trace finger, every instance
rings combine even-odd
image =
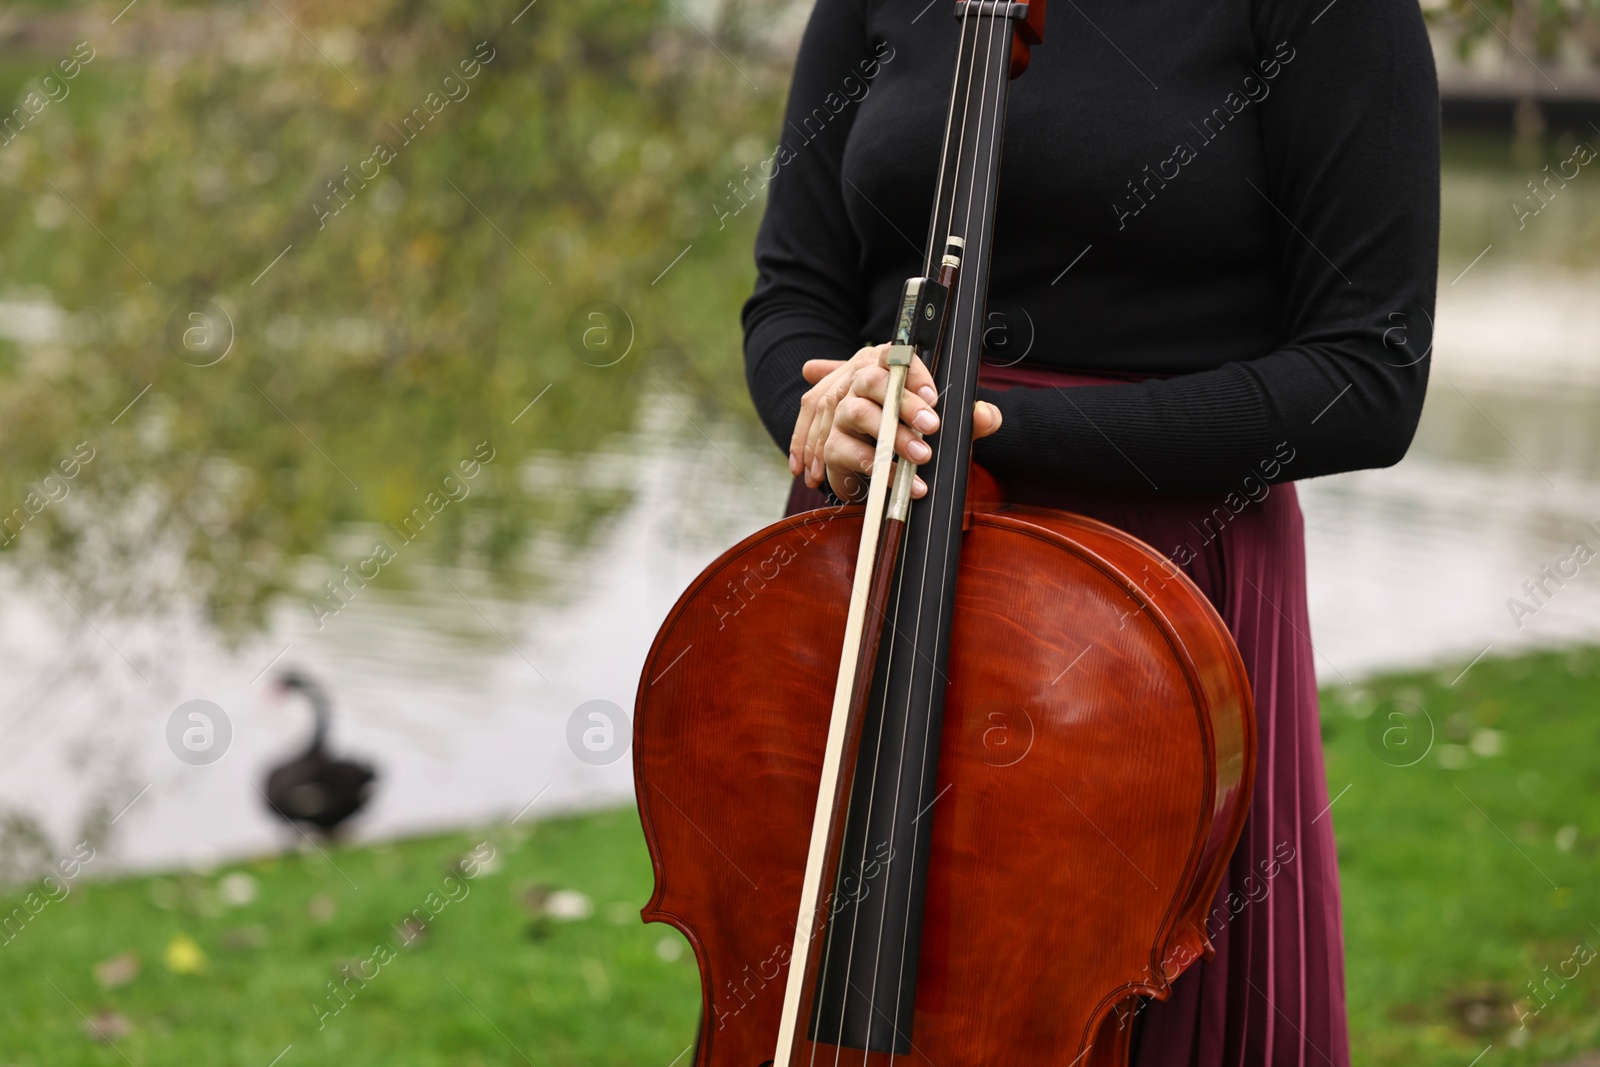
[[[803,426],[797,421],[796,433],[791,442],[791,470],[796,473],[809,472],[814,473],[813,486],[820,485],[821,476],[818,449],[827,432],[827,423],[831,416],[831,404],[840,389],[846,385],[851,370],[848,362],[837,362],[836,369],[806,393],[802,403]]]
[[[897,429],[895,451],[900,455],[918,464],[925,463],[932,458],[931,448],[913,431],[902,425]]]
[[[978,439],[992,435],[1001,428],[1003,419],[1000,409],[995,405],[986,401],[976,401],[974,407],[973,436]]]
[[[820,448],[830,430],[833,417],[833,396],[831,388],[823,389],[819,386],[820,391],[802,450],[802,472],[811,487],[820,486]]]
[[[816,406],[819,398],[816,388],[808,391],[802,396],[801,405],[789,447],[789,465],[792,474],[800,474],[803,469],[803,457],[805,444],[809,437],[811,425],[815,416]]]
[[[870,399],[881,405],[887,390],[889,371],[878,366],[870,366],[856,370],[850,385],[849,392],[853,395]]]
[[[870,442],[875,439],[882,419],[882,407],[868,398],[852,395],[844,398],[837,404],[834,411],[833,428],[837,431],[843,431]]]
[[[826,446],[828,461],[826,467],[827,478],[836,495],[845,500],[858,500],[865,495],[876,450],[871,443],[842,432],[831,434]],[[927,494],[927,485],[921,477],[913,477],[912,496],[919,499]]]
[[[818,359],[805,361],[802,368],[802,376],[809,384],[816,384],[846,362],[842,360]]]
[[[851,474],[872,475],[872,445],[858,437],[853,437],[849,434],[831,434],[824,449],[827,461],[827,480],[836,485],[840,481],[839,474]]]
[[[840,402],[835,411],[834,430],[852,434],[868,441],[875,441],[882,424],[882,407],[865,397],[851,396]],[[911,429],[902,424],[897,429],[894,449],[898,454],[920,464],[928,461],[932,456],[931,448]]]
[[[889,344],[862,347],[847,361],[812,361],[808,362],[833,364],[833,368],[811,391],[817,396],[816,409],[805,433],[805,445],[798,456],[791,454],[790,470],[804,474],[811,487],[820,486],[826,474],[822,448],[830,430],[833,409],[839,399],[849,391],[854,376],[863,369],[874,367],[886,361]]]
[[[907,389],[902,394],[900,413],[901,422],[925,434],[936,432],[940,423],[934,408],[922,397]],[[889,371],[874,368],[857,372],[850,390],[855,395],[869,399],[881,405],[887,392]]]
[[[819,399],[818,410],[810,428],[803,456],[804,471],[808,484],[814,488],[820,486],[825,475],[824,445],[832,430],[839,393],[832,388]]]
[[[868,442],[839,431],[830,436],[826,445],[827,457],[827,478],[836,495],[843,499],[857,499],[865,493],[865,477],[870,475],[870,470],[875,454],[873,446]],[[912,497],[918,500],[927,494],[927,485],[921,477],[913,477]]]
[[[802,468],[801,458],[804,436],[809,434],[810,415],[809,410],[803,404],[797,419],[788,450],[788,456],[789,468],[792,475],[798,475]]]
[[[920,357],[915,357],[909,369],[906,386],[908,390],[918,396],[931,407],[937,404],[938,396],[931,373]]]

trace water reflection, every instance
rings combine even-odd
[[[661,617],[694,575],[723,548],[779,511],[787,484],[778,457],[753,446],[748,425],[688,417],[689,400],[665,394],[644,407],[640,427],[586,456],[534,455],[522,470],[523,483],[554,509],[607,484],[625,492],[629,509],[582,545],[547,535],[529,548],[557,576],[534,591],[512,591],[487,569],[414,563],[404,588],[369,586],[330,619],[306,609],[307,596],[282,597],[264,630],[233,651],[200,618],[153,615],[99,628],[34,609],[36,591],[13,598],[0,639],[0,668],[35,683],[8,710],[0,772],[4,798],[43,814],[35,801],[48,795],[49,830],[64,837],[85,821],[105,820],[139,797],[114,829],[115,856],[142,865],[182,863],[296,844],[293,833],[271,823],[254,788],[269,764],[302,746],[310,724],[299,707],[279,707],[265,698],[272,672],[289,663],[311,669],[334,693],[336,748],[380,762],[384,776],[370,809],[359,819],[360,836],[386,836],[516,815],[533,801],[536,815],[618,798],[631,789],[630,761],[599,765],[576,758],[566,743],[567,718],[581,703],[600,698],[630,709],[639,668]],[[224,759],[201,768],[181,763],[167,750],[164,727],[173,706],[194,698],[212,699],[230,715],[235,739]],[[307,584],[349,556],[336,551],[307,563]]]

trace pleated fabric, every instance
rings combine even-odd
[[[1306,591],[1303,519],[1292,483],[1268,487],[1260,477],[1240,486],[1234,498],[1052,486],[1007,486],[1013,500],[1080,513],[1128,531],[1174,560],[1212,601],[1238,646],[1254,692],[1258,742],[1256,778],[1247,822],[1206,924],[1216,955],[1195,962],[1175,981],[1168,1001],[1146,1001],[1135,1019],[1133,1067],[1348,1067],[1350,1060],[1346,1015],[1342,929],[1332,812],[1323,758]],[[985,368],[979,383],[992,388],[1110,385],[1114,380],[1019,368]],[[797,480],[788,513],[822,505],[823,497]]]
[[[1303,522],[1293,485],[1279,485],[1262,501],[1248,505],[1209,546],[1193,571],[1237,642],[1254,691],[1258,738],[1257,774],[1248,820],[1207,923],[1216,957],[1198,962],[1175,982],[1171,999],[1146,1006],[1135,1067],[1229,1067],[1326,1064],[1343,1067],[1350,1063],[1345,1007],[1343,944],[1333,820],[1323,759],[1306,595]],[[1129,508],[1113,522],[1168,552],[1177,519],[1196,543],[1191,523],[1212,509],[1187,518],[1158,507],[1154,513]]]

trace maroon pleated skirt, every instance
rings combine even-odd
[[[1071,488],[1013,489],[1017,500],[1083,514],[1128,531],[1174,560],[1215,605],[1238,646],[1253,687],[1258,733],[1257,771],[1249,816],[1206,925],[1216,955],[1196,962],[1176,980],[1169,1000],[1145,1003],[1135,1020],[1134,1067],[1285,1067],[1289,1065],[1349,1066],[1340,899],[1329,791],[1324,770],[1306,591],[1303,519],[1293,484],[1270,486],[1258,477],[1225,502],[1223,497]],[[991,388],[1105,385],[1124,380],[1025,369],[984,367],[979,381]],[[787,512],[821,507],[825,498],[797,480]]]

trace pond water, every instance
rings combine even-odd
[[[568,745],[569,721],[581,703],[602,699],[628,709],[652,635],[680,591],[721,550],[780,514],[788,473],[745,416],[689,402],[663,373],[624,424],[575,451],[537,450],[519,458],[519,490],[547,512],[583,506],[574,485],[612,487],[620,502],[577,541],[530,536],[546,580],[511,586],[473,564],[408,559],[405,587],[365,585],[331,616],[307,609],[323,582],[385,533],[356,519],[342,524],[301,560],[295,590],[273,598],[262,626],[231,646],[196,607],[167,604],[108,613],[63,609],[67,594],[14,567],[4,572],[0,667],[13,682],[0,706],[0,801],[65,841],[90,821],[110,822],[110,853],[122,867],[199,866],[298,843],[266,813],[258,788],[269,766],[300,748],[310,728],[305,708],[268,699],[274,673],[292,664],[321,678],[335,698],[334,747],[380,767],[379,788],[353,833],[364,839],[625,801],[631,796],[631,761],[585,762]],[[1587,174],[1519,231],[1508,203],[1539,168],[1514,164],[1503,148],[1467,140],[1452,144],[1445,176],[1446,229],[1429,400],[1415,448],[1397,468],[1304,482],[1313,630],[1321,682],[1353,686],[1383,668],[1436,664],[1454,676],[1475,657],[1535,645],[1600,638],[1600,566],[1588,567],[1534,606],[1522,586],[1569,557],[1576,540],[1600,548],[1600,260],[1593,256],[1600,178]],[[224,756],[208,766],[183,763],[168,749],[168,721],[180,703],[208,700],[224,711],[233,735]],[[18,344],[47,344],[59,316],[47,294],[0,307],[0,324]],[[170,570],[174,563],[156,549],[127,565]],[[1507,599],[1520,598],[1538,610],[1515,618]]]

